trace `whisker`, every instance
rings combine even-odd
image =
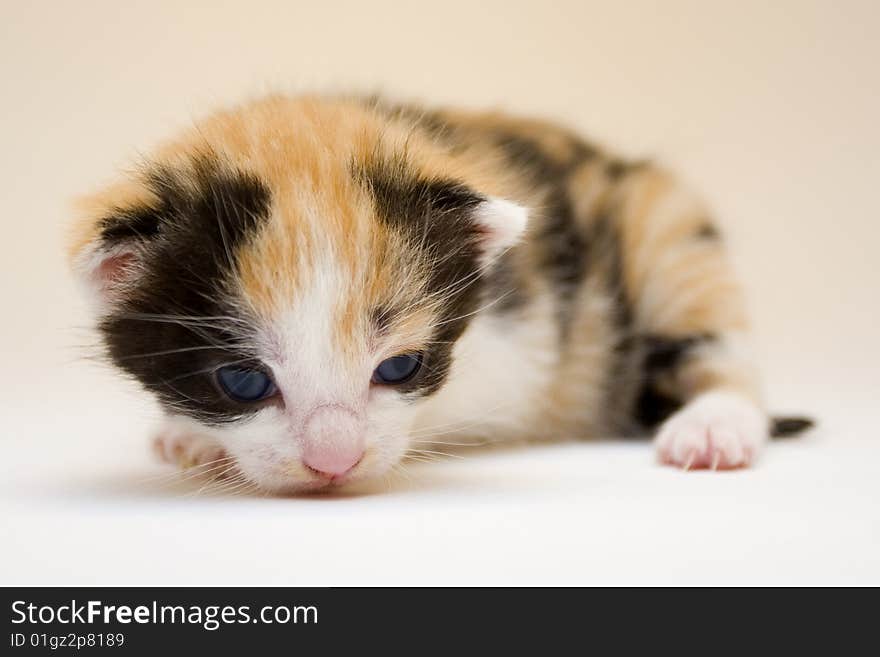
[[[224,487],[240,480],[241,475],[235,472],[237,468],[237,464],[233,464],[223,471],[213,477],[196,491],[188,496],[197,496],[206,491],[213,493],[223,489]],[[226,481],[223,479],[231,472],[234,474]]]
[[[229,473],[233,472],[237,467],[237,463],[223,463],[207,472],[201,472],[182,478],[181,481],[191,481],[204,476],[209,478],[197,493],[214,483],[223,480]]]
[[[470,442],[461,442],[439,441],[428,438],[423,440],[419,439],[412,441],[413,443],[441,447],[478,447],[490,444],[491,441],[487,440],[482,440]]]
[[[423,438],[427,436],[438,436],[463,430],[480,424],[491,418],[493,413],[511,406],[514,403],[510,401],[504,401],[486,410],[481,412],[479,418],[464,419],[449,423],[434,425],[423,427],[409,433],[410,438]],[[449,429],[445,431],[436,431],[440,429]]]
[[[196,476],[206,474],[212,470],[209,466],[222,465],[227,462],[233,460],[233,457],[227,456],[183,469],[177,469],[170,473],[163,473],[146,477],[141,480],[143,483],[154,482],[163,479],[183,475]]]
[[[146,353],[129,355],[117,359],[123,361],[140,358],[146,358],[158,356],[169,355],[188,352],[206,350],[217,350],[216,345],[202,345],[198,346],[195,346],[151,352]]]
[[[243,489],[249,488],[253,483],[243,475],[241,475],[240,479],[231,481],[229,485],[220,487],[212,491],[213,494],[217,494],[228,495],[234,493],[239,492]]]
[[[407,454],[423,455],[428,456],[434,455],[444,457],[459,459],[463,459],[464,457],[460,455],[451,453],[431,450],[415,449],[407,449]]]

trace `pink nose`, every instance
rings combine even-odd
[[[302,460],[306,466],[329,478],[341,476],[353,469],[360,461],[364,454],[364,433],[362,423],[354,413],[342,406],[323,406],[316,410],[307,420],[304,428],[302,450]]]

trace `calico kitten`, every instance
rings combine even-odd
[[[245,478],[271,491],[298,491],[336,485],[385,473],[407,455],[423,453],[434,444],[478,440],[545,439],[653,433],[660,460],[685,468],[737,468],[753,462],[768,436],[768,417],[760,402],[757,376],[744,344],[747,322],[739,286],[725,257],[723,241],[703,206],[660,167],[612,157],[557,125],[498,114],[424,110],[370,99],[274,96],[215,114],[157,150],[138,171],[83,202],[71,248],[73,267],[94,301],[99,331],[111,361],[157,397],[168,418],[157,444],[165,458],[188,466],[230,457]],[[778,428],[791,431],[804,427],[796,420]]]

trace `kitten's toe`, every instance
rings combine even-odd
[[[667,420],[661,427],[655,440],[658,457],[662,462],[688,469],[697,468],[730,469],[748,466],[757,455],[767,438],[767,419],[763,412],[750,400],[734,393],[715,391],[700,395]]]

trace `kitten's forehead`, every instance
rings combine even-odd
[[[209,416],[237,417],[248,409],[226,409],[208,380],[179,378],[180,373],[204,371],[225,359],[265,357],[265,346],[292,357],[305,344],[325,359],[362,364],[366,358],[409,351],[428,351],[429,373],[401,391],[426,394],[441,386],[451,363],[451,346],[464,329],[465,319],[476,305],[480,231],[468,217],[484,199],[462,185],[431,144],[384,123],[368,110],[330,104],[319,109],[307,100],[276,106],[271,100],[243,111],[216,115],[188,135],[160,149],[139,177],[141,190],[107,205],[99,225],[105,247],[130,238],[143,245],[144,277],[137,281],[122,307],[109,314],[102,326],[115,361],[176,405],[195,406]],[[145,335],[131,314],[227,318],[199,326],[169,326]],[[161,354],[182,348],[187,351],[140,361],[130,352]]]
[[[329,319],[337,352],[351,354],[359,348],[366,332],[374,328],[369,319],[384,316],[386,330],[396,331],[403,342],[421,339],[416,328],[439,316],[442,303],[430,304],[430,312],[416,313],[419,300],[452,288],[456,279],[477,275],[475,236],[465,216],[481,199],[455,179],[458,169],[431,141],[388,123],[360,104],[279,99],[211,118],[197,130],[198,139],[190,137],[163,149],[159,159],[184,163],[208,143],[216,158],[242,168],[265,184],[272,198],[266,217],[237,249],[234,283],[237,294],[250,313],[269,326],[307,306],[320,306]]]

